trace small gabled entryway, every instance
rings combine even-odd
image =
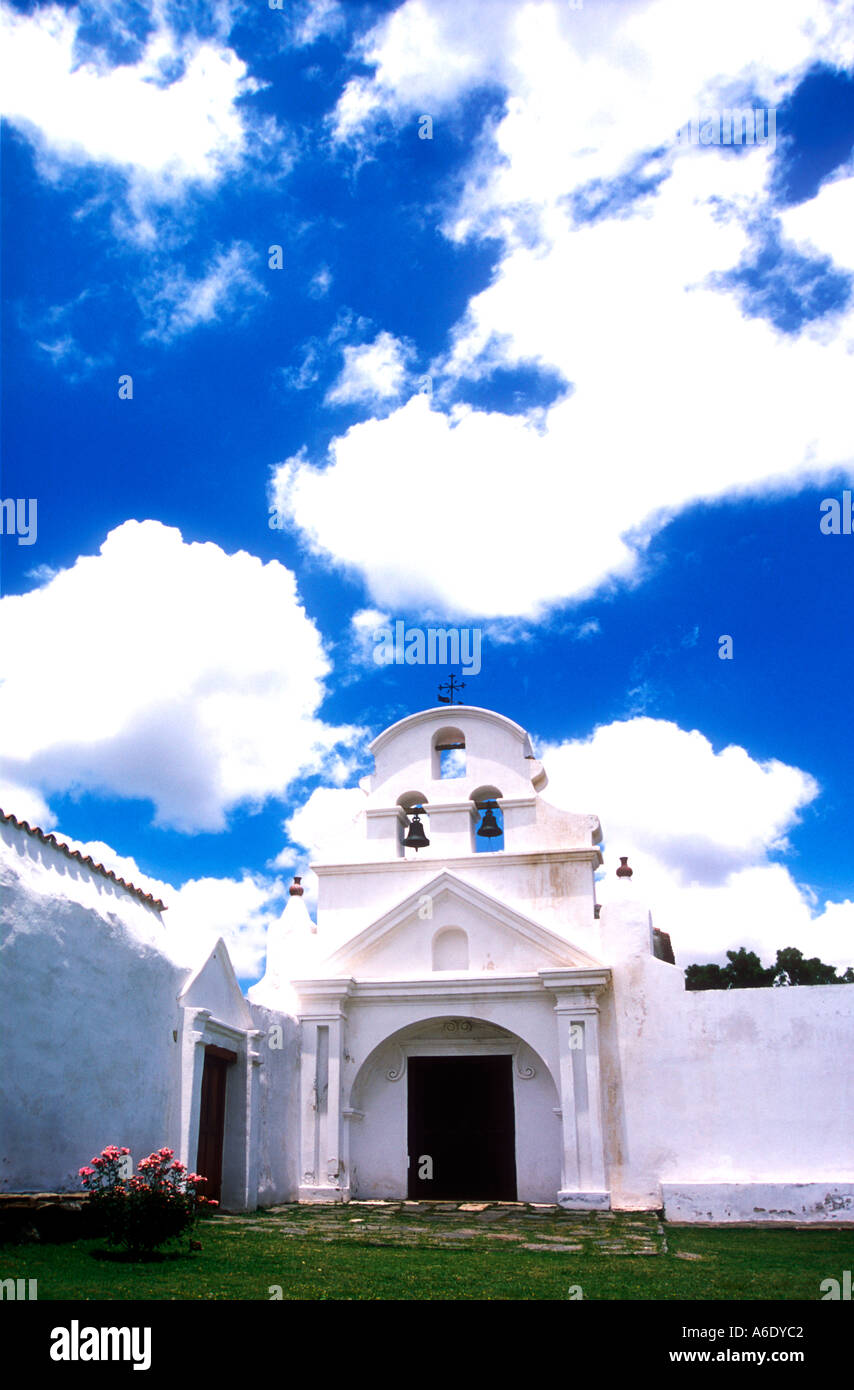
[[[228,1068],[237,1060],[237,1052],[209,1044],[205,1049],[201,1092],[199,1130],[196,1171],[207,1179],[205,1185],[199,1189],[203,1196],[221,1202],[224,1131],[225,1127],[226,1093]]]
[[[408,1145],[409,1159],[408,1198],[516,1201],[515,1123],[512,1060],[511,1055],[465,1057],[427,1056],[408,1058]]]

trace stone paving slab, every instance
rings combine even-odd
[[[521,1203],[380,1201],[373,1200],[336,1204],[284,1204],[243,1216],[222,1214],[212,1219],[229,1225],[235,1230],[279,1231],[283,1240],[298,1237],[329,1243],[344,1241],[372,1245],[456,1249],[463,1247],[486,1249],[499,1243],[543,1253],[648,1257],[667,1253],[664,1226],[654,1213],[569,1212],[557,1207]]]

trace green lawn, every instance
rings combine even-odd
[[[127,1264],[92,1257],[104,1242],[91,1240],[61,1245],[33,1244],[0,1248],[0,1277],[38,1278],[38,1299],[267,1300],[269,1285],[281,1285],[284,1299],[413,1300],[566,1300],[570,1285],[580,1285],[586,1300],[693,1299],[820,1299],[819,1282],[854,1267],[854,1230],[746,1230],[666,1227],[667,1254],[651,1256],[624,1256],[530,1251],[498,1245],[454,1249],[404,1248],[353,1239],[331,1243],[252,1225],[244,1227],[213,1218],[198,1231],[204,1249],[158,1263]]]

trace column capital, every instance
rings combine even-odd
[[[609,986],[611,973],[609,968],[604,966],[577,969],[541,970],[537,972],[544,988],[557,997],[557,1006],[560,1010],[569,1007],[588,1007],[599,1008],[595,1001],[597,996],[605,991]]]

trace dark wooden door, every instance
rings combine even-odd
[[[408,1134],[409,1168],[408,1192],[409,1198],[516,1200],[515,1129],[512,1058],[508,1056],[490,1057],[410,1057],[408,1064]]]
[[[200,1193],[210,1199],[221,1201],[223,1145],[224,1140],[227,1069],[236,1058],[236,1054],[225,1049],[210,1046],[205,1049],[201,1094],[198,1147],[196,1171],[206,1179],[206,1183],[199,1188]]]

